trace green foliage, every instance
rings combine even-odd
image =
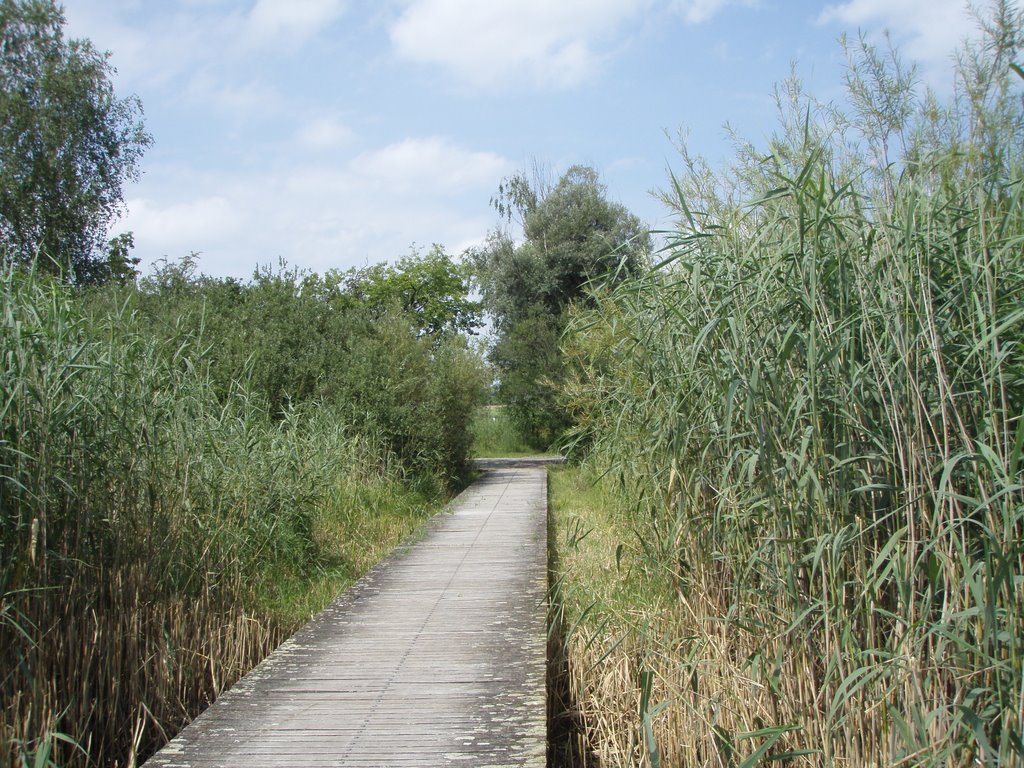
[[[261,267],[248,282],[197,275],[194,258],[166,264],[127,293],[158,333],[173,335],[184,327],[210,347],[204,355],[216,388],[223,398],[243,379],[260,394],[275,419],[294,406],[315,401],[343,413],[356,431],[379,436],[410,470],[456,486],[468,471],[469,423],[473,409],[483,399],[485,382],[481,361],[469,349],[459,330],[475,323],[475,309],[459,266],[437,250],[423,257],[410,256],[393,266],[381,265],[354,273],[307,274],[283,264],[276,270]]]
[[[137,267],[140,262],[139,257],[130,256],[134,243],[133,233],[126,232],[116,236],[109,241],[108,246],[106,273],[102,282],[112,281],[120,285],[124,285],[137,279],[139,275]]]
[[[639,220],[621,205],[607,200],[607,191],[592,168],[573,166],[550,189],[539,183],[531,184],[521,173],[504,181],[493,204],[503,217],[520,222],[525,240],[517,245],[507,233],[493,232],[486,247],[473,254],[484,303],[491,316],[498,338],[491,356],[500,378],[499,396],[510,407],[515,423],[536,448],[545,449],[559,437],[569,421],[553,395],[563,372],[557,340],[565,325],[565,315],[572,302],[585,301],[587,286],[606,277],[615,281],[633,273],[646,262],[651,243]]]
[[[570,303],[584,297],[588,284],[618,271],[621,276],[631,274],[644,264],[650,248],[649,237],[641,222],[622,205],[607,200],[607,191],[592,168],[572,166],[537,204],[523,213],[523,230],[526,241],[539,254],[546,276],[540,287],[540,298],[548,314],[559,316]]]
[[[538,305],[499,337],[491,352],[490,359],[500,373],[499,397],[508,406],[512,423],[525,440],[536,449],[546,449],[558,439],[569,424],[568,415],[559,399],[559,390],[562,382],[564,365],[560,349],[561,319],[547,313]]]
[[[477,458],[518,456],[535,454],[536,450],[524,440],[510,419],[505,406],[495,405],[486,405],[475,410],[471,428],[473,438],[471,450],[472,455]]]
[[[913,79],[898,60],[865,46],[851,57],[852,118],[813,102],[792,82],[781,91],[782,127],[765,154],[743,143],[735,166],[718,175],[690,156],[666,196],[679,218],[662,267],[593,296],[594,308],[576,313],[568,338],[575,377],[565,389],[595,471],[617,480],[635,512],[633,526],[645,560],[686,608],[678,636],[692,634],[694,648],[718,649],[700,670],[730,669],[704,697],[678,694],[680,728],[698,728],[726,761],[744,758],[741,739],[756,733],[812,763],[1015,764],[1024,759],[1020,711],[1024,626],[1020,588],[1024,573],[1024,477],[1020,460],[1024,409],[1024,255],[1024,112],[1016,69],[1024,16],[999,3],[985,23],[989,38],[960,57],[959,86],[951,104],[913,98]]]
[[[463,334],[471,334],[481,326],[481,303],[469,299],[470,272],[467,265],[456,262],[436,243],[425,256],[414,251],[394,264],[383,263],[360,269],[354,269],[344,274],[346,292],[376,313],[397,309],[412,319],[422,334],[436,339]]]
[[[176,270],[164,270],[164,306],[178,300],[183,321],[168,325],[145,304],[156,296],[113,286],[88,296],[54,279],[9,266],[0,271],[0,354],[6,362],[0,373],[0,670],[0,765],[39,758],[60,765],[129,764],[143,758],[352,579],[360,575],[439,504],[434,469],[465,448],[436,435],[430,462],[415,476],[390,449],[394,436],[350,419],[350,410],[322,399],[289,404],[274,417],[244,368],[226,390],[214,378],[216,348],[189,327],[187,307],[208,298],[228,312],[247,288],[232,281],[197,283]],[[431,351],[406,324],[390,330],[427,374],[433,376]],[[424,384],[451,396],[469,363],[448,356],[444,381]],[[257,282],[250,286],[260,300],[274,299],[285,318],[295,294]],[[448,403],[438,394],[419,402],[435,421],[444,416]],[[382,356],[377,364],[390,366],[397,358]]]
[[[0,353],[7,362],[0,381],[0,667],[11,672],[0,681],[5,706],[0,726],[0,764],[45,753],[60,764],[127,764],[146,753],[271,649],[274,644],[387,552],[469,474],[470,419],[485,390],[482,363],[456,331],[472,312],[462,281],[432,286],[439,301],[429,306],[436,332],[426,330],[421,304],[371,299],[336,273],[322,277],[286,267],[258,269],[250,281],[208,278],[191,257],[163,265],[137,284],[130,280],[131,260],[124,259],[121,279],[85,291],[13,264],[3,266]],[[456,267],[435,251],[422,266],[415,257],[373,273],[390,286],[403,286],[401,269],[448,278]],[[47,735],[67,732],[84,751]],[[442,298],[454,315],[443,318]]]
[[[594,169],[573,165],[550,190],[538,181],[533,186],[520,174],[504,182],[493,205],[506,218],[515,218],[522,223],[524,242],[516,246],[508,235],[500,232],[493,233],[488,246],[474,255],[485,303],[499,331],[513,325],[539,304],[549,315],[560,317],[570,303],[583,297],[590,282],[617,272],[621,275],[630,274],[646,263],[651,243],[643,224],[623,206],[607,200],[607,191]]]
[[[484,378],[479,359],[467,350],[461,338],[447,339],[436,345],[420,335],[403,315],[391,314],[364,323],[353,336],[350,348],[342,355],[334,398],[355,423],[380,435],[408,467],[456,485],[467,475],[470,437],[469,424],[473,410],[483,399]]]
[[[137,162],[151,141],[143,128],[138,98],[116,99],[111,82],[112,69],[107,55],[97,52],[88,40],[64,40],[64,12],[51,0],[4,0],[0,5],[0,230],[0,244],[4,260],[28,263],[38,258],[40,268],[79,283],[101,283],[124,273],[127,239],[118,239],[110,254],[104,253],[108,228],[122,208],[122,183],[137,176]]]

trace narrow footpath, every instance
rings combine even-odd
[[[147,768],[238,766],[264,768],[311,766],[533,766],[544,766],[546,745],[546,471],[543,459],[481,461],[482,476],[429,524],[421,540],[400,548],[281,646],[146,763]]]

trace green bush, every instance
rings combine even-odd
[[[462,331],[473,324],[471,307],[459,297],[454,266],[435,250],[420,261],[411,256],[398,264],[412,275],[443,270],[444,280],[435,281],[440,296],[425,315],[420,302],[402,300],[405,282],[397,267],[352,273],[307,274],[283,265],[277,270],[259,268],[250,282],[198,276],[193,258],[164,265],[136,288],[93,293],[93,303],[102,314],[118,301],[138,310],[157,337],[174,337],[185,331],[196,338],[218,396],[224,400],[241,381],[262,399],[271,418],[280,419],[292,408],[314,403],[343,414],[352,431],[381,438],[412,475],[455,487],[466,476],[471,412],[484,396],[485,383],[482,362],[470,352]],[[469,286],[461,282],[463,299]]]

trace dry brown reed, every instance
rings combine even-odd
[[[15,765],[51,748],[53,762],[63,765],[107,763],[112,766],[132,766],[144,758],[270,652],[284,637],[289,628],[270,624],[264,616],[258,616],[212,592],[208,586],[192,599],[152,600],[150,575],[132,568],[101,574],[106,586],[99,589],[72,582],[63,588],[57,616],[46,606],[30,602],[21,604],[22,620],[51,627],[42,637],[33,637],[31,649],[22,649],[22,664],[31,665],[31,686],[18,691],[5,708],[3,744],[15,752],[4,755],[4,764]],[[63,733],[75,739],[75,746],[59,742],[50,748],[40,738],[47,739]],[[53,603],[51,595],[40,594],[36,603]]]

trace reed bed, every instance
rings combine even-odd
[[[428,514],[433,501],[408,487],[406,471],[372,435],[354,433],[328,409],[294,408],[271,420],[267,406],[238,382],[227,395],[211,383],[199,341],[185,332],[155,337],[139,321],[129,300],[111,312],[89,313],[75,289],[8,266],[0,270],[3,315],[0,322],[0,569],[0,766],[132,766],[149,754]]]
[[[625,571],[644,575],[631,610],[578,609],[567,636],[577,704],[602,765],[752,765],[771,760],[803,765],[1007,765],[1024,763],[1024,254],[1024,123],[1017,52],[1023,35],[1021,13],[1001,2],[986,19],[987,41],[961,56],[956,100],[947,107],[900,90],[899,61],[862,46],[859,61],[880,65],[871,81],[854,65],[851,85],[903,98],[884,130],[860,134],[881,98],[866,99],[851,119],[804,98],[792,84],[780,94],[793,105],[767,153],[740,143],[738,165],[720,176],[690,158],[665,197],[680,217],[658,269],[593,296],[598,308],[577,313],[566,341],[578,373],[567,389],[590,470],[614,486],[616,545],[604,548],[606,579]],[[875,163],[894,146],[904,147],[897,160]]]

